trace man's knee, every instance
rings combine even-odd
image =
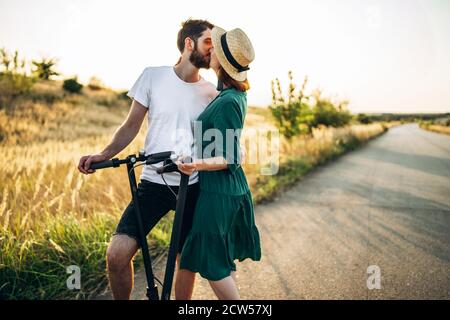
[[[106,255],[107,261],[108,270],[113,273],[117,272],[121,272],[124,268],[128,266],[137,250],[137,244],[136,240],[126,235],[114,235],[108,247]]]
[[[177,275],[175,285],[175,299],[178,300],[190,300],[192,297],[195,281],[196,273],[190,271],[186,269],[179,269],[181,270],[177,270]]]

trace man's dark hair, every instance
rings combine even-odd
[[[211,29],[215,26],[207,20],[197,20],[189,19],[181,24],[182,28],[178,31],[177,44],[181,54],[184,50],[185,46],[185,39],[188,37],[192,39],[195,43],[202,34],[206,29]]]

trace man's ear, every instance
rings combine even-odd
[[[185,48],[189,50],[189,51],[193,51],[194,49],[194,40],[190,39],[192,38],[187,37],[186,39],[185,37]]]

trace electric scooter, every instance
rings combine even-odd
[[[152,165],[163,162],[162,166],[156,168],[156,173],[161,174],[165,183],[163,174],[170,172],[180,172],[181,178],[178,194],[176,195],[177,201],[167,261],[163,284],[157,279],[162,286],[161,300],[170,300],[176,257],[181,231],[185,203],[186,199],[189,176],[179,171],[175,161],[181,158],[172,151],[163,152],[146,155],[142,149],[138,156],[134,155],[130,155],[123,159],[116,158],[101,162],[91,164],[90,168],[95,170],[113,167],[118,167],[126,163],[127,168],[132,197],[133,206],[135,209],[136,218],[138,226],[140,242],[147,282],[147,290],[146,295],[149,300],[159,300],[158,286],[154,283],[156,278],[153,273],[152,265],[146,237],[143,226],[141,208],[139,203],[135,173],[135,167],[142,165]],[[193,160],[188,157],[182,159],[182,162],[187,163]]]

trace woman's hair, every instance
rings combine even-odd
[[[249,90],[250,89],[250,85],[247,79],[243,81],[238,81],[232,78],[231,77],[221,66],[218,73],[218,78],[223,84],[234,88],[238,91],[245,92]]]

